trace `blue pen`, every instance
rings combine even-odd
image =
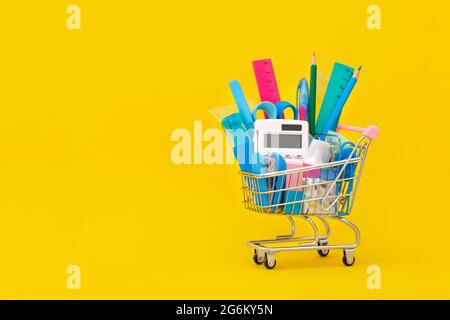
[[[297,89],[297,108],[299,111],[299,115],[300,113],[300,108],[303,107],[305,108],[305,119],[303,120],[309,119],[308,116],[309,92],[308,87],[308,83],[306,78],[302,78],[299,83]]]
[[[339,119],[342,112],[344,106],[357,82],[361,68],[360,66],[355,72],[352,78],[351,78],[339,99],[334,109],[323,130],[323,134],[327,134],[329,130],[335,131],[339,122]]]
[[[229,84],[231,90],[236,104],[238,108],[242,121],[244,125],[247,129],[253,129],[254,127],[252,114],[251,113],[248,104],[241,87],[239,82],[236,80],[232,80]]]

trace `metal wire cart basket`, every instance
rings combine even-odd
[[[243,202],[246,209],[260,213],[286,216],[291,223],[291,234],[278,236],[274,239],[250,241],[246,244],[254,249],[253,261],[257,264],[264,264],[266,268],[273,269],[276,264],[276,253],[286,251],[315,250],[323,257],[327,256],[330,250],[342,249],[344,253],[343,260],[344,265],[351,266],[355,263],[354,251],[360,243],[360,234],[358,228],[344,217],[350,214],[352,210],[369,146],[378,135],[379,131],[375,125],[365,128],[340,125],[338,129],[352,130],[363,134],[356,143],[342,143],[338,137],[327,137],[326,140],[330,143],[333,156],[332,161],[325,164],[263,174],[255,174],[244,172],[240,172],[242,180]],[[331,233],[328,219],[333,219],[342,223],[353,230],[355,237],[355,242],[350,244],[329,244],[328,240]],[[313,236],[297,237],[294,217],[305,219],[313,229]],[[319,234],[319,229],[316,224],[317,220],[324,226],[325,234]]]

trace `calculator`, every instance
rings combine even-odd
[[[264,120],[256,120],[254,127],[254,149],[256,153],[259,153],[265,157],[274,152],[280,154],[285,160],[302,161],[304,158],[308,150],[309,143],[309,126],[308,121],[280,119],[266,119]]]

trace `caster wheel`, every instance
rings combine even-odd
[[[351,266],[355,263],[355,259],[356,260],[354,256],[351,259],[347,257],[347,256],[344,252],[344,255],[342,261],[345,266]]]
[[[322,257],[324,257],[328,256],[328,255],[330,251],[331,250],[317,250],[318,254]],[[319,243],[319,246],[326,245],[328,245],[328,243]]]
[[[276,262],[275,258],[271,259],[266,255],[266,257],[264,263],[265,267],[270,270],[271,269],[272,269],[276,266]]]
[[[266,259],[265,255],[258,255],[256,249],[254,252],[253,259],[254,263],[258,265],[259,265],[263,264],[266,260]]]

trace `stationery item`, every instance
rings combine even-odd
[[[317,199],[319,196],[319,191],[320,179],[316,178],[306,178],[305,180],[305,184],[308,185],[312,185],[310,186],[305,188],[304,191],[304,199],[302,211],[303,214],[314,214],[316,209],[317,208],[318,208],[317,204],[317,200],[313,200],[313,199]]]
[[[335,161],[339,161],[346,160],[350,158],[356,158],[356,153],[354,149],[355,148],[355,144],[351,142],[346,142],[341,146],[341,151],[336,154]],[[353,189],[353,179],[355,175],[356,167],[356,163],[348,163],[342,175],[339,179],[348,179],[348,185],[347,192],[350,193]],[[337,167],[336,174],[339,174],[344,165]]]
[[[331,160],[331,150],[330,145],[328,142],[317,139],[314,139],[311,143],[309,147],[308,151],[304,159],[304,166],[312,166],[319,165],[327,163]],[[320,169],[315,170],[309,170],[307,173],[307,177],[314,178],[319,176]]]
[[[325,195],[326,189],[325,181],[321,179],[321,169],[314,169],[306,171],[305,185],[312,185],[309,187],[305,187],[304,192],[304,198],[305,200],[303,208],[304,208],[303,213],[315,213],[315,210],[320,209],[316,200],[311,200],[323,197]],[[314,166],[324,164],[329,162],[331,158],[331,152],[329,143],[315,138],[311,143],[308,152],[305,157],[304,162],[304,166]]]
[[[285,205],[284,209],[284,213],[291,214],[300,214],[302,211],[303,190],[302,192],[301,189],[297,189],[299,190],[290,190],[286,191],[285,200],[286,205]]]
[[[327,163],[330,161],[331,157],[330,145],[328,142],[317,139],[313,139],[309,147],[309,149],[305,157],[304,162],[308,164],[309,165],[318,165],[322,164]]]
[[[316,97],[317,75],[317,66],[315,53],[313,53],[311,68],[310,73],[310,83],[309,102],[308,119],[310,131],[310,133],[313,137],[315,134],[315,127],[316,117],[315,113],[316,103]]]
[[[293,160],[302,161],[308,149],[308,140],[309,136],[308,131],[308,123],[305,121],[277,119],[269,119],[265,120],[255,120],[254,143],[255,153],[261,153],[263,156],[275,152],[281,155],[287,160],[291,159]]]
[[[330,144],[331,156],[331,161],[335,161],[337,151],[338,152],[340,152],[342,145],[348,141],[346,138],[339,133],[334,131],[328,131],[328,133],[325,137],[324,141],[328,142]]]
[[[299,120],[306,121],[306,110],[304,106],[300,106],[299,109],[299,113],[300,115]]]
[[[336,197],[331,196],[325,200],[324,198],[330,187],[332,188],[330,194],[336,194],[336,187],[326,183],[326,181],[319,178],[306,178],[306,183],[312,186],[305,188],[304,193],[303,210],[302,210],[304,214],[314,214],[323,212],[322,203],[324,208],[329,208],[326,214],[333,214],[337,212],[337,204],[330,206]]]
[[[309,106],[308,108],[309,100],[308,83],[306,79],[307,78],[302,78],[299,83],[297,89],[296,99],[297,103],[297,108],[299,108],[304,107],[305,113],[305,118],[299,120],[303,120],[308,121],[308,112]]]
[[[209,110],[209,111],[214,118],[221,123],[222,123],[223,119],[224,119],[232,114],[236,113],[236,107],[234,103],[233,103],[226,106],[221,106],[210,109]]]
[[[326,135],[325,140],[330,146],[330,151],[331,157],[330,161],[334,162],[344,160],[346,159],[353,149],[354,145],[353,143],[348,141],[345,137],[338,133],[333,131],[329,131],[327,137]],[[342,165],[340,166],[335,166],[327,168],[321,170],[321,179],[328,180],[335,180],[341,169]],[[347,157],[344,156],[347,155]]]
[[[222,127],[223,127],[225,131],[230,130],[236,130],[240,129],[245,131],[245,126],[242,121],[242,119],[239,113],[234,113],[226,117],[221,121]]]
[[[340,201],[341,205],[336,202],[336,210],[339,210],[339,215],[344,215],[348,213],[350,201],[344,199],[353,191],[353,185],[355,178],[355,174],[357,163],[348,163],[344,170],[344,165],[335,166],[335,167],[327,169],[323,169],[321,173],[321,179],[329,181],[337,180],[336,184],[328,184],[332,189],[329,193],[329,201],[323,205],[326,209],[335,200],[338,195],[341,197]],[[341,161],[354,158],[356,157],[355,146],[352,142],[344,142],[341,146],[339,151],[335,155],[333,161]]]
[[[233,149],[234,155],[240,167],[241,171],[245,172],[254,173],[259,173],[259,164],[255,158],[254,148],[252,139],[241,129],[231,130],[227,131],[227,135],[230,132],[233,136],[229,138],[231,138],[233,142]]]
[[[342,94],[353,75],[354,69],[348,66],[339,63],[335,63],[326,91],[321,107],[315,127],[315,134],[323,134],[328,131],[324,131],[326,125],[330,117]]]
[[[283,165],[283,161],[288,159],[301,165],[303,157],[307,150],[308,146],[308,123],[304,121],[294,120],[271,119],[265,120],[256,120],[255,125],[255,134],[254,136],[255,152],[267,158],[270,155],[276,154],[278,158],[277,165],[279,171],[286,170],[286,165]],[[272,189],[270,186],[270,180],[265,183],[269,185],[268,190],[277,190],[282,187],[287,183],[292,187],[296,183],[295,177],[287,178],[283,175],[275,178]],[[274,192],[273,202],[271,202],[274,207],[271,209],[275,210],[277,206],[283,202],[284,196],[284,192]],[[301,197],[298,191],[287,192],[289,199]],[[300,211],[299,206],[296,204],[293,208],[289,207],[288,211],[299,213]],[[296,166],[291,164],[289,168]]]
[[[295,173],[286,175],[286,185],[285,200],[286,206],[285,204],[284,212],[288,214],[297,214],[301,213],[303,195],[302,188],[297,188],[303,185],[304,176],[304,172],[299,172]],[[288,160],[286,160],[286,170],[290,170],[297,169],[303,167],[303,162]]]
[[[291,109],[293,112],[293,120],[299,119],[298,118],[298,109],[294,106],[288,102],[282,101],[280,101],[276,103],[277,111],[277,119],[285,119],[285,117],[284,113],[287,109]]]
[[[271,119],[280,119],[284,118],[284,113],[287,109],[291,109],[293,111],[293,115],[294,121],[298,116],[298,110],[291,104],[287,102],[281,101],[275,104],[272,103],[267,101],[265,101],[260,103],[260,104],[256,106],[252,114],[252,118],[256,121],[257,119],[256,115],[258,111],[264,111],[268,118]]]
[[[248,135],[245,126],[239,113],[234,113],[224,118],[221,123],[227,135],[227,139],[232,143],[232,147],[234,155],[242,171],[251,173],[255,171],[253,165],[255,164],[254,157],[254,148],[252,139]]]
[[[275,104],[281,100],[278,89],[274,71],[271,59],[266,59],[262,60],[253,61],[253,67],[257,83],[261,101],[267,101],[271,102]]]
[[[276,119],[283,116],[285,110],[292,109],[294,114],[294,118],[297,117],[297,109],[292,105],[286,102],[279,102],[275,105],[270,102],[261,102],[251,114],[250,112],[251,123],[247,119],[247,124],[244,124],[242,113],[235,113],[225,117],[222,121],[222,125],[227,133],[229,140],[233,142],[232,146],[235,157],[242,171],[253,173],[259,171],[254,167],[258,165],[253,144],[253,130],[247,130],[249,129],[253,129],[253,122],[256,118],[256,114],[258,110],[265,111],[271,118]],[[236,84],[229,85],[233,87],[232,90],[236,95],[236,102],[241,105],[245,115],[246,114],[244,104],[245,98],[240,92],[240,87],[237,82],[238,89],[235,88]]]
[[[250,189],[255,191],[254,195],[257,205],[265,207],[269,205],[269,196],[267,186],[268,179],[264,178],[263,179],[249,180],[250,185],[249,186]],[[264,157],[261,154],[257,153],[255,155],[256,164],[254,168],[255,172],[252,173],[258,174],[262,174],[266,173],[266,165]]]
[[[276,191],[279,190],[284,190],[285,180],[284,176],[278,176],[274,178],[265,178],[257,179],[256,185],[249,186],[256,191],[256,201],[257,205],[265,207],[271,207],[272,210],[276,210],[279,205],[283,203],[284,199],[284,191]],[[257,164],[255,167],[255,173],[261,174],[282,171],[286,170],[286,163],[284,159],[281,155],[274,153],[264,156],[257,152],[256,157]]]
[[[229,84],[231,90],[236,104],[238,108],[240,116],[244,125],[247,129],[251,129],[254,127],[253,122],[252,114],[251,113],[248,104],[241,87],[239,82],[236,80],[232,80]]]
[[[257,112],[260,111],[264,111],[265,115],[267,115],[267,117],[273,119],[277,119],[277,115],[278,111],[277,107],[272,103],[267,101],[264,101],[262,102],[256,106],[252,113],[253,120],[256,121],[257,119]]]
[[[361,70],[361,66],[355,72],[353,76],[348,83],[340,97],[324,128],[322,132],[326,133],[330,130],[335,131],[338,125],[339,119],[342,112],[344,106],[355,86],[359,76]]]
[[[272,210],[276,210],[281,206],[279,205],[284,203],[284,191],[276,191],[279,190],[283,190],[285,187],[286,179],[284,175],[273,178],[268,178],[268,189],[275,192],[269,194],[269,201],[272,206]],[[268,160],[266,172],[277,172],[286,170],[286,162],[283,156],[277,153],[273,153],[269,155]]]

